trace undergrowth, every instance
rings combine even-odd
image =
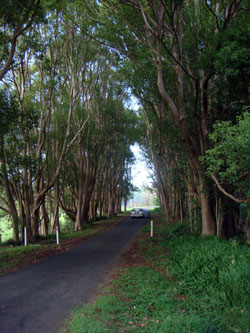
[[[139,244],[139,255],[146,255],[147,263],[142,266],[134,266],[125,270],[118,278],[112,280],[109,286],[95,302],[77,310],[68,324],[66,331],[70,333],[85,332],[158,332],[183,333],[187,332],[202,333],[214,333],[225,332],[245,333],[250,332],[250,264],[250,248],[239,244],[237,240],[227,241],[213,237],[201,237],[188,234],[185,225],[179,224],[167,227],[161,223],[155,224],[155,238],[145,237],[145,232],[149,231],[148,225],[144,229],[144,235]]]
[[[38,246],[32,246],[24,247],[26,246],[12,247],[7,247],[0,250],[0,275],[4,273],[9,269],[13,267],[14,267],[20,263],[20,259],[22,255],[28,254],[33,257],[33,254],[41,249],[41,246],[37,245]]]

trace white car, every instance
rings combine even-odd
[[[144,216],[145,213],[143,209],[139,208],[136,208],[132,209],[130,214],[131,218],[144,218],[145,214]]]

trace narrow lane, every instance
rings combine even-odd
[[[6,274],[0,278],[0,333],[53,333],[58,332],[65,319],[72,309],[83,302],[88,302],[96,293],[99,285],[104,282],[107,275],[111,272],[114,265],[127,244],[133,239],[145,222],[145,219],[135,219],[127,218],[112,229],[66,252],[33,265],[17,272]]]

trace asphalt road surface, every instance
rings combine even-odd
[[[125,247],[136,235],[145,222],[145,219],[135,219],[127,218],[112,229],[68,251],[28,267],[17,272],[7,274],[0,277],[0,332],[3,333],[50,333],[60,332],[62,326],[66,318],[74,307],[87,302],[96,294],[99,285],[103,283],[114,266]]]

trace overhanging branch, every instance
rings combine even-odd
[[[221,185],[218,180],[214,175],[210,175],[212,179],[213,179],[216,184],[218,188],[223,194],[231,199],[236,202],[240,204],[244,203],[248,203],[250,200],[250,199],[248,200],[241,200],[232,195],[225,190]]]

